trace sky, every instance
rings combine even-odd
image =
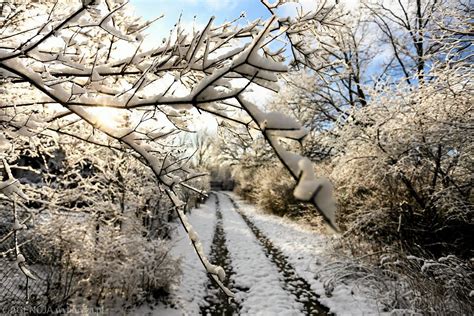
[[[152,39],[160,39],[168,36],[169,32],[182,14],[181,20],[184,27],[191,29],[195,24],[198,29],[202,29],[207,23],[212,16],[216,16],[215,24],[219,24],[239,17],[242,12],[245,12],[247,19],[251,21],[260,17],[267,17],[268,13],[259,0],[157,0],[131,0],[130,2],[136,9],[136,13],[148,20],[150,20],[164,14],[165,16],[157,21],[148,31]]]
[[[168,36],[170,31],[181,15],[182,26],[191,30],[194,24],[200,29],[204,27],[212,16],[216,16],[215,24],[236,19],[245,11],[247,21],[252,21],[258,18],[264,18],[269,17],[269,13],[260,0],[130,0],[130,3],[135,7],[137,15],[141,16],[148,20],[151,20],[164,14],[165,16],[157,21],[148,31],[151,39],[158,40]],[[350,9],[355,9],[360,0],[340,0],[339,3],[343,4]],[[318,0],[299,0],[304,7],[313,7]],[[290,3],[282,6],[281,12],[288,13],[295,10],[290,8],[294,5]],[[273,4],[276,0],[270,0]],[[335,0],[328,0],[330,2]]]
[[[151,20],[164,14],[165,16],[154,23],[146,32],[150,41],[147,46],[153,46],[153,42],[159,41],[163,38],[168,36],[170,31],[181,16],[181,25],[187,29],[191,30],[194,24],[201,31],[205,26],[211,17],[215,17],[214,25],[218,25],[226,21],[231,21],[239,17],[243,11],[246,16],[242,23],[247,25],[247,21],[252,21],[258,18],[264,18],[269,17],[269,13],[259,0],[153,0],[130,0],[130,4],[135,7],[136,14],[147,20]],[[217,127],[217,123],[208,115],[204,115],[204,117],[196,121],[195,129],[207,129],[213,132]],[[266,103],[266,100],[270,98],[270,92],[259,89],[259,93],[254,93],[261,99],[259,103]],[[199,122],[202,122],[202,126],[199,126]]]
[[[158,20],[146,31],[148,40],[148,44],[146,40],[144,47],[151,47],[162,39],[168,37],[176,22],[181,18],[181,26],[188,30],[192,30],[193,26],[200,30],[204,28],[213,15],[215,18],[214,25],[218,25],[226,21],[231,21],[245,13],[245,17],[241,23],[245,25],[250,21],[260,18],[267,19],[270,15],[264,5],[258,0],[130,0],[130,4],[135,7],[135,13],[147,20],[152,20],[162,15],[165,15]],[[258,89],[247,97],[252,98],[258,104],[266,104],[273,95],[271,92],[263,89]],[[280,16],[296,15],[294,4],[284,4],[278,12]],[[360,0],[339,0],[350,9],[355,9]],[[299,0],[305,8],[313,8],[317,0]],[[203,120],[203,127],[195,126],[199,129],[208,128],[210,124],[212,131],[216,126],[215,122],[211,124],[209,118]],[[273,4],[276,0],[270,0]]]

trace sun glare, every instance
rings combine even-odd
[[[92,108],[89,110],[91,114],[93,114],[96,119],[97,119],[97,123],[102,126],[111,127],[117,127],[117,126],[120,122],[120,117],[122,116],[119,110],[114,108],[104,107],[95,107],[97,108]]]

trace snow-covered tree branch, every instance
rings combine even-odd
[[[282,48],[274,51],[273,43],[286,34],[297,61],[305,54],[300,41],[293,40],[305,31],[304,24],[323,24],[330,16],[330,10],[322,8],[294,19],[281,20],[274,13],[266,20],[257,20],[243,27],[229,23],[216,26],[212,18],[203,29],[189,33],[178,24],[169,37],[152,49],[143,49],[145,39],[141,32],[150,24],[127,14],[127,2],[106,0],[102,1],[72,1],[49,4],[36,3],[18,4],[0,23],[0,67],[3,93],[1,101],[2,155],[6,161],[14,162],[21,143],[32,144],[42,137],[69,137],[108,150],[133,157],[146,166],[155,176],[157,188],[169,198],[206,270],[228,295],[233,296],[221,283],[225,277],[223,269],[211,264],[204,254],[199,238],[187,220],[183,210],[185,204],[178,191],[185,189],[204,194],[200,188],[194,188],[187,182],[196,175],[188,166],[190,159],[186,152],[177,148],[174,138],[177,134],[192,132],[192,120],[202,112],[261,133],[297,182],[294,194],[299,199],[313,203],[329,224],[336,229],[330,183],[323,179],[317,178],[309,160],[284,148],[280,139],[302,139],[307,132],[296,121],[276,112],[265,113],[245,95],[257,86],[274,91],[278,90],[278,75],[287,71]],[[25,200],[29,199],[8,171],[8,162],[4,163],[9,177],[2,183],[1,192],[7,196],[14,192]]]

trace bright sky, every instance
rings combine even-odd
[[[246,12],[247,19],[253,20],[259,17],[264,17],[268,16],[265,7],[261,4],[259,0],[158,0],[131,0],[130,2],[136,9],[136,13],[146,19],[150,20],[163,14],[166,16],[158,21],[147,31],[152,35],[154,39],[160,39],[169,35],[169,31],[178,20],[182,13],[182,25],[187,28],[191,28],[195,24],[200,30],[204,27],[212,16],[216,17],[215,24],[219,24],[227,20],[228,21],[239,17],[242,12]]]
[[[252,21],[260,17],[267,18],[269,14],[264,6],[257,0],[157,0],[131,0],[130,2],[136,9],[136,14],[146,19],[151,20],[163,14],[166,15],[157,21],[145,32],[150,34],[149,37],[151,41],[158,41],[164,37],[168,36],[170,31],[181,16],[181,26],[191,30],[194,24],[199,29],[203,29],[211,17],[215,15],[215,20],[214,24],[218,25],[223,22],[233,20],[239,17],[243,11],[247,15],[242,22],[247,24],[247,20]],[[215,130],[217,124],[207,114],[196,122],[202,121],[203,126],[196,125],[195,127],[199,129],[205,129]],[[261,101],[269,97],[269,92],[265,91],[260,91]]]
[[[169,30],[171,30],[182,14],[182,25],[187,28],[191,28],[195,22],[197,27],[202,29],[213,15],[216,19],[215,23],[217,24],[238,18],[242,12],[246,12],[246,17],[250,22],[261,17],[265,18],[269,15],[265,7],[261,4],[260,0],[130,0],[130,2],[136,9],[136,13],[146,19],[151,20],[163,14],[166,16],[158,21],[147,31],[152,35],[154,39],[160,39],[169,35]],[[358,5],[360,0],[340,0],[339,3],[344,5],[351,10],[355,9]],[[306,7],[313,7],[317,0],[299,0]],[[291,7],[293,4],[284,4],[283,9]],[[276,0],[271,0],[271,4]]]
[[[258,0],[130,0],[131,5],[135,7],[137,15],[141,16],[147,20],[151,20],[164,14],[165,16],[157,21],[145,32],[149,34],[150,41],[147,46],[155,46],[151,43],[160,42],[162,38],[169,36],[169,32],[174,26],[181,16],[181,25],[187,29],[192,29],[193,25],[202,30],[212,16],[215,16],[215,25],[238,18],[244,11],[246,16],[241,22],[246,24],[258,18],[265,18],[269,17],[269,13],[263,4]],[[265,104],[272,94],[261,89],[257,92],[253,93],[259,104]],[[344,5],[350,10],[355,10],[359,3],[359,0],[340,0],[339,3]],[[283,15],[293,15],[289,12],[294,12],[294,4],[285,4],[279,13]],[[305,8],[313,8],[317,0],[299,0]],[[205,126],[209,126],[209,119],[203,120]],[[272,4],[275,0],[270,1]]]

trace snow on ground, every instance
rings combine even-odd
[[[349,281],[336,285],[330,296],[326,294],[322,281],[332,276],[323,268],[335,260],[330,257],[330,238],[283,218],[262,213],[257,208],[242,201],[234,194],[228,193],[237,203],[240,209],[277,248],[283,253],[298,275],[306,280],[310,285],[312,290],[320,296],[320,303],[330,308],[330,313],[337,315],[380,315],[376,301],[366,295],[371,291]],[[242,218],[236,211],[228,196],[220,191],[218,195],[222,217],[223,228],[234,274],[232,278],[236,299],[240,306],[239,315],[302,315],[303,304],[296,301],[296,297],[284,289],[282,277],[274,263],[265,254],[264,249]],[[171,299],[176,306],[144,306],[135,311],[134,315],[200,315],[200,306],[207,304],[205,300],[209,280],[183,228],[179,226],[174,237],[176,241],[171,254],[182,258],[182,282],[172,290]],[[205,251],[209,256],[216,224],[216,195],[212,195],[206,203],[188,214],[189,220],[200,237]]]
[[[183,258],[181,263],[182,275],[181,284],[175,287],[171,294],[177,305],[180,311],[179,315],[198,315],[200,310],[198,305],[204,303],[204,298],[206,294],[206,285],[209,280],[204,268],[193,248],[187,235],[180,224],[176,232],[176,242],[172,250],[174,256]],[[199,208],[194,209],[188,215],[188,219],[199,236],[206,254],[209,255],[213,237],[214,229],[216,223],[215,208],[215,197],[211,196],[204,205]],[[169,311],[166,313],[155,313],[155,315],[174,315]]]
[[[255,237],[239,214],[235,212],[234,208],[230,201],[225,195],[218,193],[220,200],[223,219],[223,225],[226,236],[227,246],[230,253],[233,269],[235,273],[235,285],[237,289],[249,289],[245,291],[236,290],[236,297],[241,306],[240,315],[301,315],[302,304],[295,301],[295,297],[286,292],[281,286],[279,273],[277,269],[265,255],[263,250]]]
[[[360,288],[360,285],[352,284],[341,284],[336,286],[332,292],[330,298],[326,296],[322,281],[315,278],[325,265],[332,262],[328,252],[329,237],[319,234],[289,220],[276,216],[264,214],[258,210],[255,206],[245,203],[235,194],[228,193],[238,204],[241,210],[285,255],[298,274],[302,277],[310,284],[312,289],[321,297],[320,302],[324,305],[330,308],[330,312],[339,315],[369,315],[380,314],[375,300],[363,295],[371,290]],[[321,275],[323,279],[330,276]]]

